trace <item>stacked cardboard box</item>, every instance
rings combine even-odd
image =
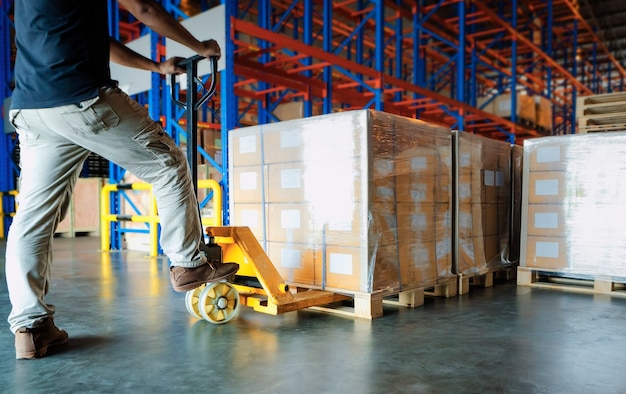
[[[548,99],[542,96],[535,96],[536,108],[536,125],[546,130],[552,130],[552,102]]]
[[[626,245],[624,241],[623,225],[626,221],[626,209],[622,200],[626,191],[624,158],[626,154],[626,132],[608,134],[574,135],[538,138],[524,141],[524,191],[523,200],[521,250],[521,266],[554,270],[568,273],[598,275],[626,276]]]
[[[511,208],[511,147],[509,143],[462,132],[454,132],[455,162],[455,210],[455,272],[462,275],[480,274],[508,262]]]
[[[536,120],[536,106],[534,97],[524,94],[517,93],[516,98],[516,104],[515,113],[518,121],[524,121],[534,123]],[[512,104],[512,98],[510,93],[498,95],[494,102],[494,114],[503,118],[511,118],[513,113]]]
[[[451,137],[449,130],[420,121],[369,110],[359,110],[231,130],[229,134],[230,216],[232,225],[249,226],[284,279],[290,283],[333,289],[364,292],[430,283],[451,273],[450,200],[449,194]]]

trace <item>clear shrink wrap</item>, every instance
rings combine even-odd
[[[598,276],[626,277],[626,240],[624,226],[626,222],[626,206],[622,200],[626,194],[626,132],[601,133],[547,137],[526,140],[524,144],[524,164],[520,266],[530,267],[571,274]]]
[[[511,213],[511,147],[509,143],[464,132],[453,131],[454,159],[454,195],[455,210],[453,232],[454,257],[453,262],[455,273],[464,275],[481,274],[510,263],[509,257]]]
[[[430,285],[452,274],[451,205],[451,135],[448,129],[421,121],[370,110],[357,110],[230,130],[229,138],[230,225],[250,227],[284,280],[289,283],[312,287],[359,292],[371,292],[383,289],[398,289]]]

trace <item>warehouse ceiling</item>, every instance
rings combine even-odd
[[[580,13],[585,19],[590,26],[598,28],[597,34],[618,61],[624,66],[626,65],[626,25],[624,22],[626,19],[626,1],[622,0],[579,0]]]

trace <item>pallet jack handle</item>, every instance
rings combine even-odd
[[[180,101],[176,90],[176,75],[171,73],[171,95],[173,100],[177,105],[186,109],[187,143],[187,158],[191,172],[194,190],[197,196],[197,182],[198,178],[197,169],[197,160],[198,156],[197,149],[198,144],[197,131],[198,114],[197,110],[215,94],[216,90],[218,63],[218,58],[214,56],[208,58],[210,66],[210,80],[208,87],[203,84],[201,80],[197,75],[197,64],[206,57],[200,55],[196,55],[185,59],[177,63],[178,66],[185,68],[187,76],[186,87],[186,102]],[[197,93],[199,87],[203,87],[204,91],[200,97]]]

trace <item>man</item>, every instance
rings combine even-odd
[[[202,233],[196,198],[185,156],[158,124],[150,119],[146,110],[118,89],[110,77],[109,61],[165,74],[182,72],[174,58],[161,63],[156,63],[134,52],[108,36],[107,0],[15,0],[14,8],[17,54],[15,65],[15,82],[10,119],[19,134],[21,154],[19,207],[8,235],[6,255],[6,276],[12,308],[8,321],[15,334],[16,359],[44,357],[49,347],[66,343],[69,335],[56,327],[53,321],[54,307],[44,302],[50,282],[51,246],[56,227],[66,212],[77,177],[90,151],[98,154],[153,185],[162,225],[161,244],[171,263],[170,278],[175,291],[187,291],[208,282],[219,281],[234,275],[239,266],[234,263],[217,265],[208,261],[200,249]],[[188,47],[204,57],[220,56],[220,48],[214,40],[200,42],[153,0],[118,0],[120,4],[151,29]]]

